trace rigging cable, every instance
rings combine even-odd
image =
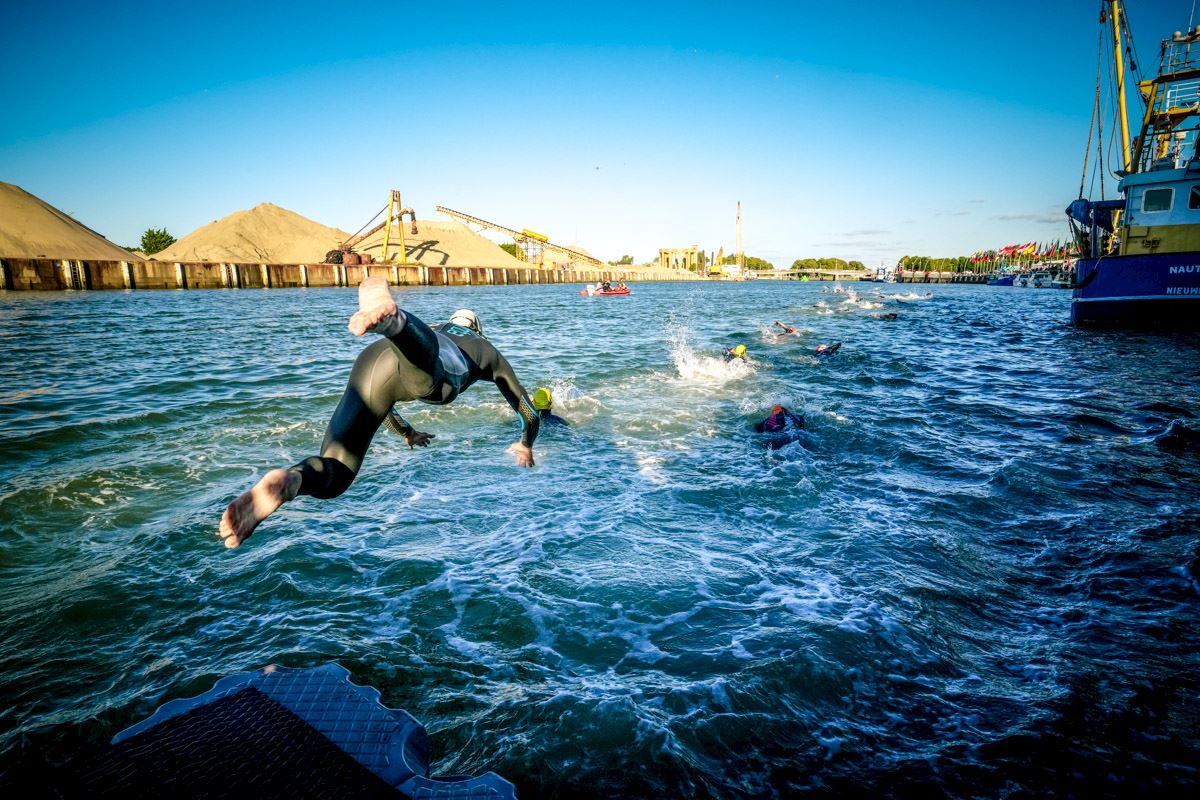
[[[378,212],[365,224],[347,239],[347,241],[351,241],[370,225],[382,214],[388,210],[388,206],[386,205]]]
[[[1129,63],[1128,68],[1138,88],[1135,92],[1135,96],[1138,100],[1138,107],[1143,118],[1143,127],[1145,127],[1144,121],[1150,110],[1146,104],[1146,98],[1141,91],[1140,86],[1143,81],[1143,76],[1139,67],[1141,60],[1136,51],[1136,42],[1132,34],[1128,18],[1122,5],[1120,12],[1120,21],[1125,34],[1127,44],[1126,52],[1129,57]],[[1131,153],[1131,162],[1129,169],[1134,171],[1141,160],[1141,153]],[[1143,141],[1141,150],[1145,151],[1147,143]]]
[[[1126,39],[1126,44],[1125,51],[1129,59],[1128,69],[1133,75],[1136,84],[1141,84],[1142,78],[1138,64],[1141,64],[1140,59],[1137,55],[1136,44],[1131,31],[1128,18],[1122,6],[1119,12],[1119,20],[1124,31]],[[1141,97],[1140,91],[1136,94]]]
[[[1119,137],[1115,135],[1111,137],[1108,146],[1107,165],[1104,160],[1103,129],[1102,123],[1099,127],[1098,151],[1100,160],[1100,186],[1101,200],[1105,199],[1104,186],[1104,178],[1106,173],[1115,180],[1119,180],[1119,176],[1112,172],[1110,166],[1117,157],[1115,153]],[[1109,107],[1112,117],[1112,129],[1120,132],[1120,105],[1117,95],[1118,77],[1115,73],[1115,63],[1109,59],[1104,59],[1104,63],[1107,74],[1108,95]],[[1115,51],[1115,40],[1109,38],[1109,30],[1105,26],[1103,33],[1107,50]],[[1124,168],[1123,156],[1118,161],[1120,168]]]
[[[1090,157],[1090,152],[1093,135],[1097,127],[1101,101],[1101,83],[1103,56],[1103,36],[1102,31],[1098,43],[1097,70],[1096,87],[1091,120],[1089,124],[1089,134],[1084,157],[1079,196],[1080,200],[1084,197],[1084,193]]]

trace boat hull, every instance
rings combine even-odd
[[[1156,255],[1113,256],[1096,259],[1080,259],[1076,264],[1071,319],[1074,325],[1119,326],[1158,326],[1200,329],[1200,252],[1187,252]]]

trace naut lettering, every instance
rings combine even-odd
[[[1184,266],[1175,266],[1169,267],[1169,274],[1175,275],[1176,274],[1190,274],[1200,272],[1200,265],[1186,265]]]

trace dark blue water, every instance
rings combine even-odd
[[[430,322],[471,305],[529,390],[547,384],[572,427],[539,438],[536,470],[518,470],[504,448],[516,438],[515,417],[491,385],[478,384],[450,408],[406,407],[415,426],[438,435],[430,449],[411,452],[389,433],[378,436],[356,484],[336,501],[301,498],[267,521],[241,549],[225,550],[214,534],[222,507],[266,470],[314,454],[361,342],[344,331],[356,298],[351,290],[0,294],[0,770],[62,768],[167,700],[204,692],[221,676],[274,664],[303,667],[336,660],[430,728],[439,773],[501,772],[526,796],[1120,796],[1146,791],[1181,793],[1200,787],[1200,595],[1196,580],[1200,519],[1200,336],[1082,331],[1067,327],[1068,293],[1007,288],[855,285],[859,301],[827,284],[639,284],[630,298],[582,298],[569,286],[405,290],[403,304]],[[751,429],[779,401],[806,415],[806,431],[764,438]],[[751,361],[726,367],[718,351],[741,341]],[[768,328],[776,318],[800,326],[802,335],[778,339]],[[817,343],[845,342],[831,359],[812,355]]]

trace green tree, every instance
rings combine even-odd
[[[760,258],[751,256],[744,256],[743,259],[745,267],[751,270],[773,270],[774,266],[772,263]],[[737,259],[736,255],[724,256],[722,263],[732,265],[737,263]]]
[[[514,257],[518,257],[517,254],[517,247],[516,243],[505,243],[499,245],[501,249],[505,251]]]
[[[175,238],[169,234],[165,228],[149,228],[142,234],[140,246],[141,251],[149,255],[159,252],[169,247],[176,242]]]

